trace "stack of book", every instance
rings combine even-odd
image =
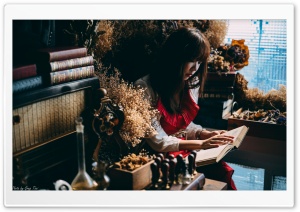
[[[200,109],[195,121],[196,122],[206,127],[223,129],[227,129],[227,120],[231,115],[234,102],[234,91],[235,73],[231,74],[225,74],[209,73],[205,84],[203,93],[200,97],[198,103]]]
[[[215,73],[208,73],[204,88],[204,93],[203,91],[202,97],[205,99],[215,99],[227,101],[229,99],[233,99],[234,87],[235,80],[236,74],[234,73],[225,73],[221,74]]]
[[[49,48],[39,49],[36,56],[37,64],[37,71],[43,78],[45,85],[50,86],[54,85],[82,79],[89,78],[94,76],[94,72],[93,57],[87,55],[87,49],[84,47],[57,47],[53,48]]]
[[[43,86],[42,76],[37,74],[37,68],[36,64],[24,64],[22,65],[15,65],[13,68],[13,94],[15,94],[39,88]]]

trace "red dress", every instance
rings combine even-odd
[[[194,101],[190,95],[189,90],[186,90],[185,94],[183,97],[181,108],[181,113],[177,114],[170,114],[163,105],[160,99],[159,99],[157,104],[157,108],[160,112],[161,116],[160,122],[162,127],[167,134],[171,135],[181,130],[186,128],[195,118],[198,112],[199,107]],[[223,161],[219,161],[221,162],[215,164],[198,167],[197,171],[203,173],[207,178],[214,179],[220,181],[226,182],[228,186],[228,190],[237,190],[235,186],[233,179],[232,181],[232,176],[234,171],[228,164]],[[185,158],[190,152],[186,150],[182,150],[177,152],[169,152],[169,154],[173,154],[175,157],[179,154],[182,154]]]

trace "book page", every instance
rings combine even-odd
[[[202,161],[213,159],[216,159],[223,151],[227,146],[232,145],[230,144],[224,144],[226,145],[222,145],[218,147],[204,150],[199,150],[197,153],[196,159],[196,163]]]
[[[229,131],[228,131],[222,135],[225,135],[233,136],[235,137],[233,142],[232,144],[228,144],[222,145],[216,148],[214,148],[203,150],[198,150],[195,162],[196,160],[196,165],[200,165],[205,163],[201,161],[210,161],[217,162],[227,154],[230,150],[230,149],[234,148],[234,146],[238,147],[244,138],[248,130],[249,129],[245,126],[242,126]]]
[[[241,127],[236,128],[226,132],[226,133],[223,134],[226,135],[233,136],[235,137],[234,140],[233,144],[234,146],[239,147],[240,144],[244,138],[248,130],[249,129],[245,126],[241,126]]]

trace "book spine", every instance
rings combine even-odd
[[[93,57],[91,56],[86,56],[88,57],[84,57],[72,59],[67,60],[59,61],[50,62],[50,68],[52,72],[57,71],[59,71],[69,69],[86,66],[93,65]]]
[[[16,81],[13,82],[13,94],[19,93],[22,92],[31,90],[42,87],[43,85],[42,77],[40,76],[36,76],[32,77]]]
[[[199,96],[205,99],[217,99],[224,100],[233,99],[233,93],[204,93]]]
[[[78,49],[73,49],[65,50],[54,52],[49,52],[49,62],[65,60],[77,58],[83,57],[87,56],[87,49],[85,48],[76,48]]]
[[[84,66],[86,67],[82,67],[71,69],[61,71],[53,72],[50,73],[50,83],[51,85],[60,84],[66,82],[73,81],[81,79],[88,78],[94,76],[94,66]]]
[[[36,64],[30,64],[32,65],[27,65],[13,68],[13,81],[15,81],[27,78],[32,77],[37,75],[37,71]]]
[[[204,88],[204,92],[207,93],[233,93],[234,91],[234,87],[232,86],[214,86],[216,85],[212,86],[206,85]]]

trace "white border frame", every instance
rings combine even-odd
[[[4,137],[4,158],[5,162],[4,177],[4,206],[9,207],[174,207],[178,208],[185,207],[292,207],[294,203],[294,119],[293,115],[294,109],[294,14],[294,6],[290,4],[204,4],[191,3],[163,4],[158,3],[140,4],[113,4],[107,3],[105,4],[8,4],[4,7],[4,69],[4,99],[11,104],[4,104],[4,120],[11,120],[12,114],[12,74],[11,70],[12,64],[12,20],[19,19],[102,19],[106,20],[115,19],[226,19],[287,19],[287,25],[287,110],[289,114],[287,126],[287,191],[232,191],[216,192],[190,191],[181,193],[166,191],[97,191],[83,192],[39,191],[12,191],[12,126],[6,126]]]

